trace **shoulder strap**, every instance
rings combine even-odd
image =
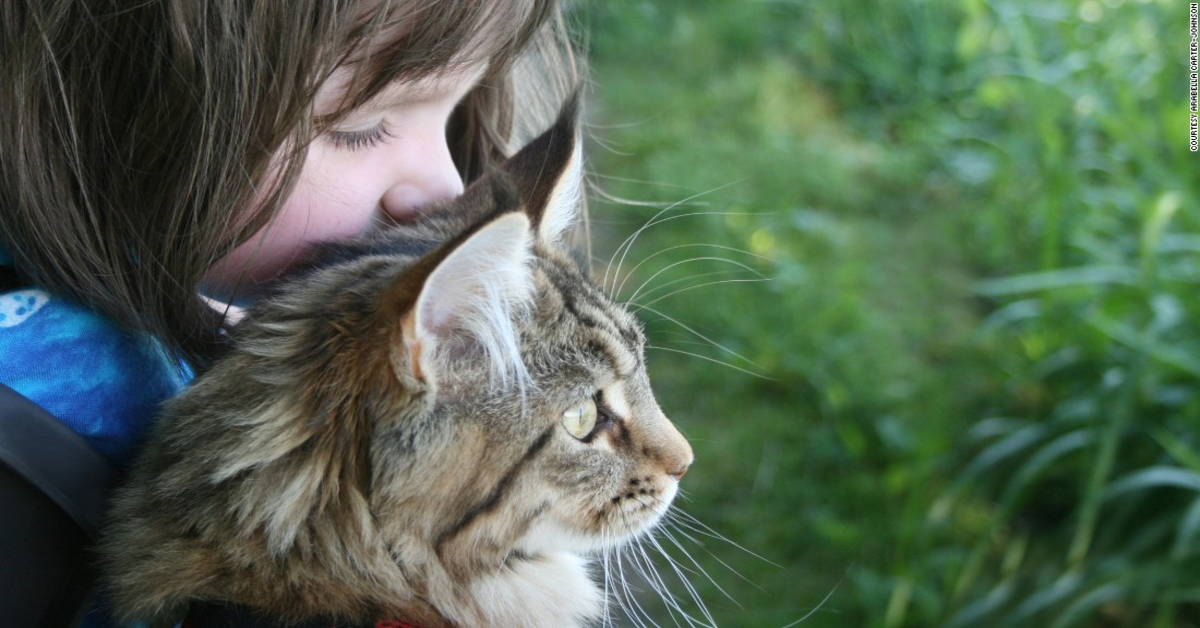
[[[266,616],[251,608],[222,602],[208,601],[197,601],[192,604],[186,619],[181,623],[181,628],[416,628],[400,621],[382,620],[372,624],[349,627],[332,620],[317,618],[295,623],[283,623]]]
[[[106,498],[110,489],[115,486],[120,476],[119,471],[81,436],[56,419],[36,404],[5,385],[0,384],[0,463],[7,465],[41,491],[61,508],[90,536],[95,538],[103,521]]]
[[[18,289],[24,285],[16,271],[12,266],[0,264],[0,291],[8,291]]]

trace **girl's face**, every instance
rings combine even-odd
[[[273,221],[214,265],[205,277],[205,291],[217,298],[252,295],[265,283],[299,260],[312,244],[356,236],[391,223],[410,221],[428,205],[460,195],[464,183],[452,160],[447,144],[446,127],[453,109],[482,76],[485,67],[475,66],[417,81],[397,83],[354,112],[312,144],[296,186]],[[347,75],[335,74],[317,94],[316,115],[327,115],[335,111],[344,92]]]

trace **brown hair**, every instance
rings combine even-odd
[[[427,77],[463,61],[491,60],[488,75],[460,106],[449,126],[451,148],[463,177],[472,180],[513,149],[519,130],[539,126],[520,119],[549,113],[574,80],[574,62],[556,0],[323,0],[272,2],[166,0],[132,3],[115,0],[17,0],[0,4],[0,134],[0,240],[28,281],[94,308],[130,330],[159,338],[169,351],[202,366],[217,348],[223,318],[200,299],[196,287],[211,264],[268,223],[289,193],[303,163],[308,142],[331,123],[396,80]],[[350,63],[356,73],[338,115],[314,121],[311,107],[317,90],[334,69]]]

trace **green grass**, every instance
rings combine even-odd
[[[811,626],[1191,626],[1200,624],[1200,539],[1200,218],[1197,156],[1186,151],[1186,4],[1107,1],[1026,3],[969,1],[629,2],[584,4],[574,13],[588,33],[592,67],[590,168],[601,193],[591,207],[598,269],[603,272],[624,238],[670,207],[635,240],[616,275],[648,326],[651,372],[663,407],[693,442],[698,461],[684,482],[683,509],[730,540],[676,537],[710,576],[687,574],[719,626],[784,626],[807,615]],[[637,597],[661,625],[675,625],[650,594]],[[671,582],[688,613],[703,620],[682,584]],[[699,571],[671,545],[681,566]]]

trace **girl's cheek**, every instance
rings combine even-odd
[[[310,155],[298,182],[271,222],[211,267],[206,274],[203,289],[205,293],[218,299],[256,293],[260,287],[301,260],[314,243],[351,237],[362,232],[370,221],[371,210],[353,189],[355,184],[351,177],[341,177],[342,184],[334,184],[340,177],[327,171],[337,163],[323,162]]]

